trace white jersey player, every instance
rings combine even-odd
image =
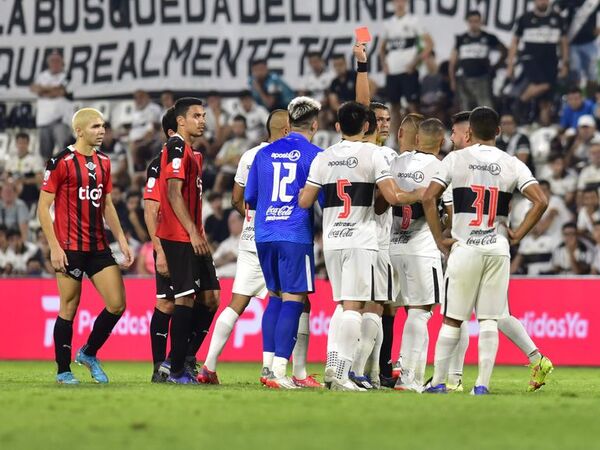
[[[373,147],[362,142],[364,133],[368,127],[366,107],[355,102],[347,102],[340,107],[336,126],[344,139],[317,156],[312,164],[306,185],[301,194],[299,205],[307,209],[314,203],[320,190],[324,190],[323,219],[323,244],[326,266],[331,282],[334,300],[342,303],[344,311],[336,332],[338,359],[335,369],[329,366],[326,370],[326,381],[330,380],[332,390],[363,390],[349,380],[348,376],[361,332],[361,310],[366,302],[375,300],[374,275],[378,245],[374,206],[375,185],[390,204],[407,204],[418,200],[420,193],[406,193],[401,191],[391,178],[389,167],[381,153],[373,151]]]
[[[425,219],[422,204],[418,203],[413,205],[393,208],[394,217],[392,226],[389,252],[399,286],[398,304],[405,307],[407,311],[407,318],[404,327],[399,362],[396,366],[401,367],[401,374],[395,385],[395,390],[410,390],[420,392],[422,388],[427,355],[428,335],[427,324],[432,315],[432,308],[443,301],[443,273],[441,255]],[[435,174],[439,172],[441,163],[437,157],[444,140],[444,125],[437,119],[427,119],[420,124],[417,136],[418,151],[405,152],[392,163],[391,172],[402,191],[427,187]]]
[[[444,322],[437,339],[434,376],[426,391],[431,393],[446,392],[446,381],[449,363],[459,341],[461,323],[469,320],[474,309],[480,324],[479,349],[479,374],[472,392],[476,395],[487,394],[498,345],[497,320],[505,315],[510,268],[509,244],[519,242],[539,220],[547,206],[547,200],[529,169],[517,158],[508,155],[494,146],[495,138],[499,131],[499,116],[492,108],[480,107],[472,111],[469,119],[471,146],[451,153],[443,160],[439,171],[433,178],[423,200],[424,212],[438,248],[449,255],[445,283]],[[533,203],[522,224],[514,231],[507,227],[510,200],[516,188]],[[453,205],[452,239],[443,239],[437,203],[443,191],[452,183]]]
[[[217,360],[223,349],[239,317],[247,307],[252,297],[264,298],[267,293],[265,282],[258,259],[254,235],[254,219],[255,211],[245,209],[244,200],[244,190],[250,168],[258,151],[272,142],[288,134],[290,130],[287,110],[277,110],[271,113],[267,122],[267,128],[269,132],[269,142],[265,142],[245,152],[240,159],[234,180],[235,182],[232,197],[232,202],[234,206],[245,218],[239,244],[239,250],[236,273],[232,289],[232,299],[230,304],[219,316],[216,322],[207,357],[198,379],[201,383],[214,384],[219,384],[216,372]],[[314,378],[307,375],[305,365],[309,331],[309,313],[303,313],[298,331],[296,347],[294,351],[294,382],[300,387],[322,387]],[[274,354],[266,351],[263,355],[263,372],[261,376],[261,382],[265,383],[265,379],[269,376]]]

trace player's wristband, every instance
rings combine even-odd
[[[362,72],[368,72],[368,62],[357,62],[357,72],[361,73]]]

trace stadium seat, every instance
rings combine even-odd
[[[96,101],[90,104],[89,106],[98,110],[103,114],[104,118],[106,121],[110,121],[111,113],[111,106],[110,101],[106,100],[102,101]]]
[[[126,100],[122,101],[116,102],[110,115],[112,128],[115,129],[128,126],[132,123],[134,107],[135,107],[133,100]]]

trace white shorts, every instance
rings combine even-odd
[[[423,306],[443,303],[444,294],[443,287],[443,273],[441,257],[432,257],[413,255],[392,255],[391,260],[398,282],[398,289],[397,304],[404,306]]]
[[[459,244],[454,244],[449,256],[446,272],[445,286],[446,294],[443,315],[456,320],[469,321],[474,309],[478,320],[492,319],[496,320],[505,316],[508,309],[507,302],[507,297],[510,273],[510,260],[508,256],[482,254],[478,251]]]
[[[393,302],[396,297],[396,292],[394,278],[394,272],[388,250],[381,250],[377,252],[377,258],[374,277],[375,287],[375,301],[386,302]]]
[[[266,298],[267,290],[263,274],[260,265],[257,253],[243,250],[240,250],[238,255],[236,273],[232,289],[232,293],[238,294],[250,297]]]
[[[374,284],[375,268],[377,261],[377,250],[357,249],[349,249],[324,251],[324,257],[328,275],[331,283],[334,301],[371,301],[375,299]]]

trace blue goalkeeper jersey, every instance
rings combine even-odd
[[[302,209],[298,204],[299,191],[304,187],[312,161],[322,149],[310,143],[303,135],[294,132],[290,134],[259,150],[250,169],[245,190],[245,201],[250,205],[250,209],[255,209],[255,238],[257,243],[264,242],[284,241],[302,244],[313,244],[313,209]]]

